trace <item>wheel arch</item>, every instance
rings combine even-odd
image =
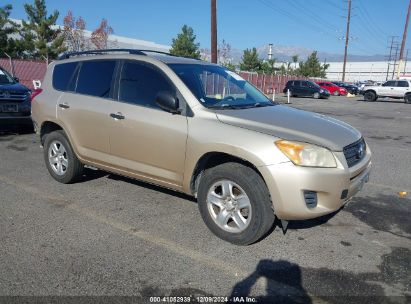
[[[249,161],[245,159],[225,152],[214,151],[212,152],[208,152],[202,155],[197,161],[192,172],[189,187],[190,193],[196,197],[199,184],[201,180],[202,175],[206,169],[211,168],[224,163],[233,162],[241,164],[248,167],[252,169],[261,177],[265,184],[266,183],[262,174],[254,164]]]
[[[41,126],[40,129],[40,137],[41,145],[44,145],[44,143],[46,135],[54,131],[58,130],[62,130],[64,131],[63,127],[57,123],[53,121],[44,121]]]

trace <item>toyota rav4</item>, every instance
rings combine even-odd
[[[133,50],[98,50],[64,55],[49,65],[43,84],[43,91],[32,103],[32,116],[43,146],[45,163],[52,178],[64,184],[79,180],[86,165],[183,192],[197,198],[199,210],[205,223],[214,234],[227,241],[241,245],[253,243],[265,236],[273,225],[276,215],[284,225],[290,220],[303,220],[317,217],[337,211],[368,181],[371,165],[371,153],[360,132],[345,123],[329,117],[292,108],[274,103],[258,90],[234,72],[216,64],[149,51]]]

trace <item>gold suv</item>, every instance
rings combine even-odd
[[[52,177],[61,183],[71,183],[81,178],[84,164],[196,196],[203,221],[215,235],[231,243],[246,245],[261,239],[271,229],[276,215],[282,221],[283,227],[291,220],[303,220],[317,217],[339,210],[368,180],[371,164],[371,153],[360,133],[348,124],[325,116],[276,104],[237,74],[218,65],[151,51],[131,50],[107,50],[66,54],[49,65],[43,84],[43,92],[32,102],[32,116],[44,150],[45,163]]]

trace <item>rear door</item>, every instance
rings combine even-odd
[[[302,95],[301,88],[301,81],[295,80],[294,82],[293,80],[293,85],[291,86],[290,91],[291,91],[293,95],[300,96]]]
[[[73,78],[66,92],[61,97],[58,102],[57,109],[57,115],[64,128],[68,133],[74,147],[81,157],[93,161],[103,161],[109,152],[108,130],[109,116],[109,109],[112,99],[114,80],[114,75],[118,61],[112,60],[87,60],[79,63],[76,74]]]
[[[409,92],[409,82],[406,80],[397,80],[396,87],[394,90],[395,92],[395,96],[398,97],[403,98],[406,93]]]
[[[157,180],[181,187],[183,179],[187,133],[187,116],[178,114],[172,114],[161,109],[155,102],[156,95],[161,91],[169,92],[179,98],[180,104],[185,101],[165,74],[155,66],[145,62],[126,60],[122,66],[118,82],[118,99],[116,107],[112,114],[116,115],[108,123],[109,128],[110,150],[113,164],[120,169],[134,173],[147,178]]]

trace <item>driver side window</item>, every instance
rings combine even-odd
[[[126,61],[123,66],[120,79],[119,88],[119,100],[125,102],[150,108],[161,109],[155,102],[155,98],[160,91],[167,91],[175,94],[175,89],[161,72],[148,64],[140,62]]]

